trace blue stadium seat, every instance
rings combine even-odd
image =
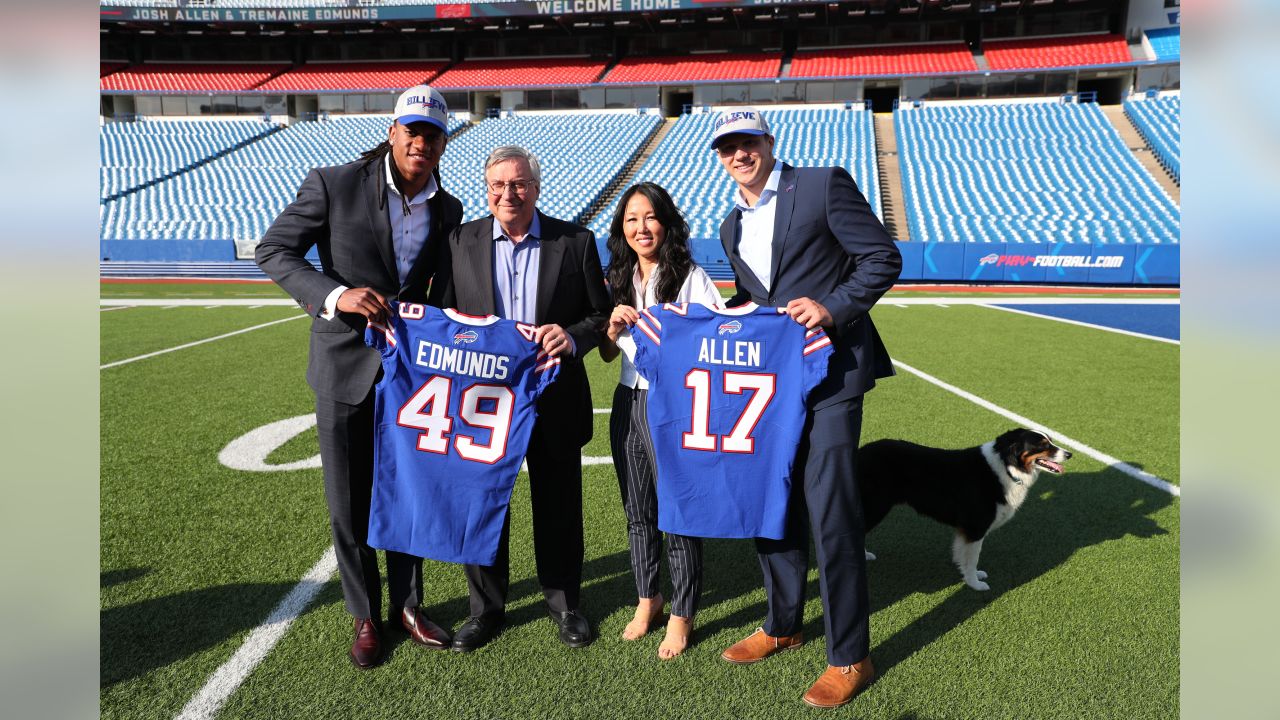
[[[251,119],[187,120],[143,119],[132,122],[112,122],[102,125],[100,135],[100,198],[108,198],[196,164],[255,137],[260,137],[277,129],[276,125],[255,118]]]
[[[1156,98],[1128,100],[1124,103],[1124,111],[1147,142],[1160,163],[1168,170],[1176,182],[1180,182],[1180,95],[1173,95]]]
[[[1169,28],[1150,29],[1146,30],[1146,35],[1158,61],[1171,61],[1180,59],[1180,27],[1167,27]]]
[[[1040,103],[965,105],[933,105],[895,110],[905,206],[911,239],[927,242],[1092,243],[1178,243],[1180,215],[1177,206],[1125,146],[1097,104]]]

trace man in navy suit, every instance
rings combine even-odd
[[[737,292],[729,306],[751,301],[767,306],[784,306],[792,318],[810,328],[822,326],[835,346],[827,379],[811,392],[805,429],[795,462],[787,528],[783,540],[756,539],[768,603],[768,614],[763,628],[724,651],[723,657],[732,663],[749,664],[803,643],[802,616],[808,561],[808,529],[811,525],[816,550],[829,666],[802,698],[813,707],[835,707],[845,704],[874,680],[875,671],[869,657],[868,596],[866,587],[863,518],[856,477],[856,455],[861,427],[863,394],[873,387],[877,378],[893,375],[892,364],[868,313],[901,272],[901,254],[848,173],[843,168],[794,168],[774,158],[774,138],[759,110],[745,107],[718,116],[710,145],[736,184],[735,207],[720,226],[721,241],[735,273]]]

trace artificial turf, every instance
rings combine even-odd
[[[882,678],[834,718],[1167,718],[1178,714],[1178,500],[1078,453],[1062,477],[1043,477],[1018,515],[986,541],[980,566],[990,573],[991,592],[978,593],[962,585],[949,560],[950,531],[900,508],[867,538],[879,558],[868,566],[873,657]],[[216,459],[228,442],[261,425],[313,411],[304,378],[307,321],[289,322],[101,371],[102,717],[172,718],[325,551],[330,542],[319,469],[254,474],[225,468]],[[586,538],[583,607],[600,637],[587,649],[565,649],[544,613],[534,573],[527,482],[519,480],[512,503],[512,577],[507,630],[492,644],[470,655],[425,650],[397,637],[386,665],[372,672],[356,672],[345,658],[351,630],[335,577],[221,710],[220,718],[401,718],[799,717],[817,714],[798,699],[825,666],[816,573],[811,571],[805,648],[742,668],[718,659],[723,648],[754,630],[765,614],[759,570],[750,541],[708,541],[704,593],[693,646],[674,662],[656,659],[661,630],[633,643],[618,638],[635,602],[616,478],[608,464],[583,469]],[[1178,347],[982,308],[878,307],[873,316],[897,359],[1173,482],[1178,482]],[[1012,426],[1009,420],[903,372],[867,395],[863,441],[896,436],[943,447],[973,446]],[[291,308],[130,309],[102,314],[103,363],[297,313]],[[432,617],[455,628],[467,615],[466,584],[458,567],[428,561],[425,604]],[[589,359],[595,407],[608,408],[618,368]],[[315,455],[314,433],[308,431],[270,456],[277,464]],[[586,457],[607,457],[607,415],[600,414]]]

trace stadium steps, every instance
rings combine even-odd
[[[882,215],[884,224],[892,237],[897,240],[910,240],[910,235],[903,211],[904,203],[896,135],[892,113],[879,113],[874,116],[877,164]]]
[[[1160,162],[1124,111],[1122,104],[1112,106],[1102,106],[1103,111],[1109,122],[1115,127],[1126,147],[1133,153],[1140,163],[1154,178],[1176,204],[1180,207],[1180,188],[1169,172]]]
[[[618,177],[614,180],[576,221],[581,226],[588,226],[602,209],[611,206],[617,196],[631,184],[638,170],[653,153],[677,122],[677,118],[664,118],[662,123],[657,125],[637,154],[630,160]]]
[[[274,125],[263,132],[188,165],[161,176],[101,199],[100,203],[106,204],[191,171],[208,164],[218,159],[285,129],[286,125]]]
[[[983,53],[977,51],[973,57],[978,70],[985,71],[989,70],[990,67]]]

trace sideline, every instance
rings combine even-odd
[[[985,306],[993,309],[1023,315],[1029,317],[1053,321],[1099,330],[1175,345],[1180,345],[1180,340],[1157,336],[1065,318],[1031,312],[1001,305],[992,304]]]

